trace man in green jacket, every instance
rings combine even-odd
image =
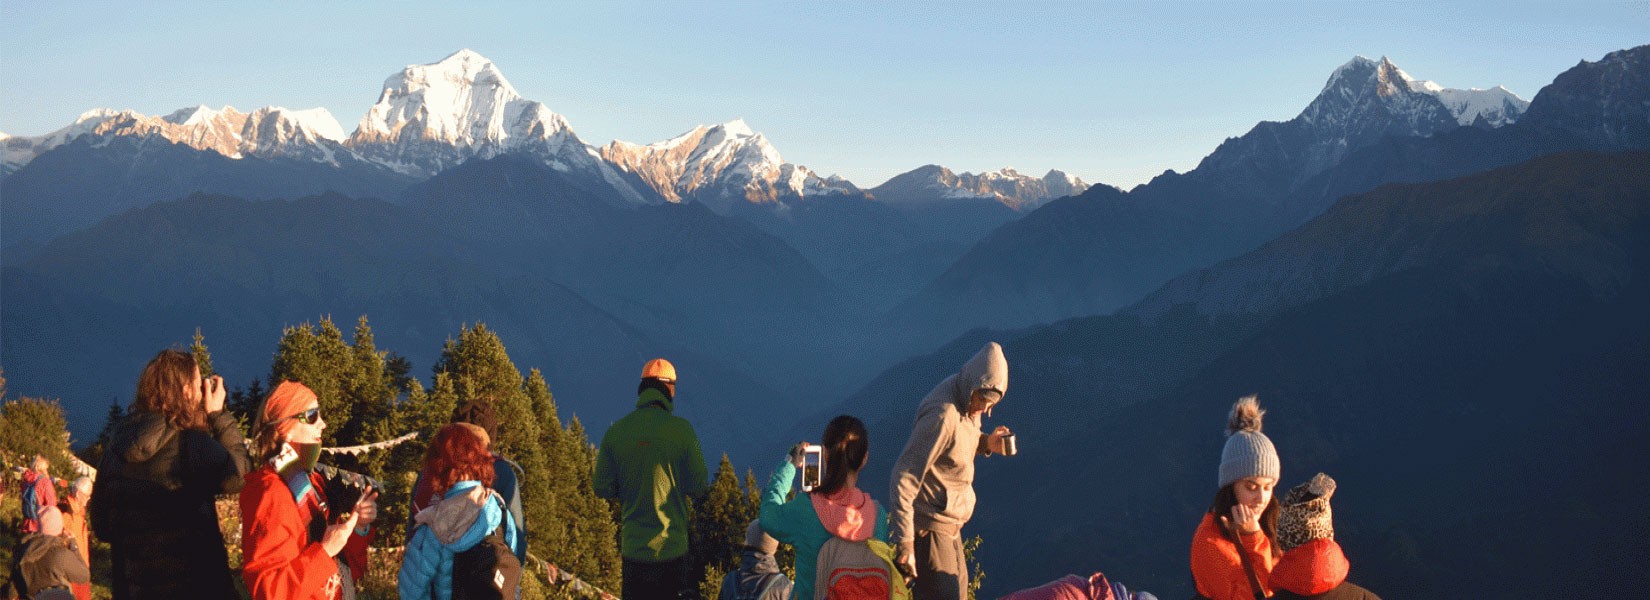
[[[687,515],[687,495],[699,495],[708,489],[707,469],[696,434],[687,420],[672,415],[676,378],[675,367],[663,358],[651,360],[644,366],[635,410],[610,426],[602,438],[592,481],[597,495],[620,501],[623,520],[621,528],[622,593],[627,599],[668,600],[696,594],[697,581],[689,574]]]

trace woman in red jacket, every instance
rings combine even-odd
[[[1214,600],[1254,600],[1272,595],[1267,585],[1278,555],[1275,540],[1279,506],[1272,493],[1280,474],[1280,462],[1274,446],[1261,431],[1263,413],[1253,395],[1238,401],[1232,408],[1219,470],[1218,489],[1209,512],[1205,514],[1194,535],[1191,547],[1191,567],[1198,595]]]
[[[301,383],[286,381],[277,386],[265,401],[258,419],[256,449],[262,466],[248,474],[241,494],[243,577],[253,600],[339,600],[366,570],[366,549],[371,536],[371,524],[376,518],[376,492],[368,492],[345,514],[339,506],[329,511],[320,477],[313,472],[320,453],[321,434],[327,424],[321,417],[317,395]]]

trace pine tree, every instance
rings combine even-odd
[[[495,452],[518,463],[528,475],[519,484],[531,548],[545,548],[537,524],[554,522],[556,498],[550,493],[550,466],[541,444],[541,428],[525,389],[522,375],[511,361],[501,340],[481,323],[463,330],[457,340],[448,340],[436,365],[438,393],[444,393],[443,385],[450,385],[455,405],[470,401],[491,402],[500,425],[492,446]]]
[[[47,458],[54,477],[74,478],[66,420],[59,402],[55,400],[21,397],[0,403],[0,456],[7,465],[29,466],[36,454]],[[5,394],[0,387],[0,398]]]
[[[564,494],[563,509],[569,524],[566,540],[569,550],[558,564],[604,590],[615,592],[619,590],[619,577],[622,561],[617,543],[618,526],[609,501],[595,495],[592,481],[596,449],[590,442],[581,421],[575,415],[557,437],[559,442],[552,454],[564,470],[555,479],[559,494]]]
[[[79,453],[80,458],[88,464],[95,467],[100,464],[101,459],[116,426],[125,416],[125,410],[116,397],[112,397],[110,407],[106,414],[105,422],[92,444],[88,446]]]
[[[257,419],[265,394],[261,378],[253,378],[244,389],[239,387],[232,390],[226,402],[226,409],[236,416],[245,428],[249,429]]]
[[[398,436],[402,425],[398,420],[394,405],[396,395],[386,367],[385,354],[377,350],[367,317],[363,315],[358,319],[350,348],[351,361],[342,381],[343,394],[350,400],[351,423],[348,430],[341,432],[340,438],[356,444],[374,443]],[[357,470],[377,478],[382,478],[390,459],[386,453],[371,453],[357,457],[340,458],[347,468],[351,462]]]
[[[318,395],[322,415],[328,425],[323,432],[323,443],[328,446],[341,445],[341,437],[341,433],[349,430],[352,400],[344,395],[344,383],[353,363],[353,357],[339,330],[329,318],[323,318],[318,328],[307,323],[294,327],[286,328],[279,343],[269,379],[271,389],[285,379],[303,383]]]
[[[196,361],[199,370],[203,378],[211,376],[215,374],[212,363],[210,353],[204,341],[204,337],[201,329],[197,327],[194,333],[192,343],[190,350]]]
[[[689,543],[694,559],[694,572],[702,574],[711,571],[727,572],[737,566],[739,558],[739,548],[743,546],[746,529],[756,515],[728,457],[724,453],[709,489],[702,498],[694,498],[690,503],[689,528]]]

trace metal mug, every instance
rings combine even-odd
[[[1003,444],[1003,456],[1013,456],[1017,454],[1017,436],[1014,434],[1008,434],[1002,438]]]

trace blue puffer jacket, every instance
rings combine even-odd
[[[457,482],[436,505],[426,508],[415,516],[416,525],[412,539],[408,544],[400,570],[398,586],[400,597],[407,600],[420,599],[449,600],[452,595],[451,581],[454,555],[474,547],[503,522],[505,543],[515,546],[518,533],[515,523],[496,494],[475,480]]]

